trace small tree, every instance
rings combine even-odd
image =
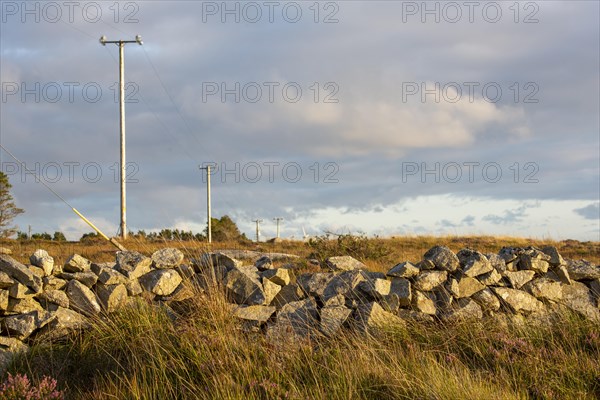
[[[53,241],[62,242],[66,241],[66,237],[65,236],[62,232],[58,231],[55,231],[52,239]]]
[[[0,238],[9,238],[17,232],[16,226],[12,226],[12,221],[15,217],[24,212],[24,210],[16,206],[10,193],[12,186],[9,182],[7,175],[0,171]]]
[[[228,215],[224,215],[219,219],[211,218],[211,229],[212,239],[217,242],[234,241],[242,239],[245,239],[245,236],[240,233],[239,229],[235,223]],[[205,237],[207,234],[207,228],[205,228],[204,233]]]

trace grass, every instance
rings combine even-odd
[[[46,376],[54,377],[70,399],[459,399],[598,399],[600,395],[600,327],[567,312],[552,324],[525,323],[510,319],[485,319],[481,321],[446,325],[411,321],[405,328],[366,336],[346,330],[331,338],[319,336],[306,342],[270,342],[262,333],[244,333],[218,287],[205,295],[199,293],[192,299],[179,303],[157,305],[140,298],[129,307],[107,317],[98,317],[92,328],[54,344],[34,343],[29,353],[15,359],[8,372],[26,374],[36,383]],[[403,238],[377,239],[387,252],[363,254],[363,259],[371,269],[384,270],[402,260],[418,261],[426,250],[436,244],[446,245],[455,251],[467,246],[485,252],[496,252],[504,245],[556,245],[564,256],[599,261],[599,243],[537,241],[524,239],[485,237]],[[74,252],[96,261],[114,260],[114,249],[105,244],[2,242],[0,246],[11,248],[16,258],[25,261],[34,249],[44,248],[61,263]],[[213,249],[232,248],[291,253],[307,257],[316,250],[303,243],[285,242],[278,244],[252,244],[226,243],[214,244]],[[208,249],[200,243],[130,241],[126,247],[148,254],[165,246],[180,247],[189,259]]]
[[[78,334],[59,344],[36,344],[28,355],[19,357],[8,370],[27,374],[35,380],[45,375],[55,377],[70,398],[77,399],[326,399],[594,399],[600,396],[600,338],[598,326],[570,314],[563,315],[559,323],[548,325],[520,324],[503,324],[489,320],[444,326],[437,324],[411,323],[404,329],[366,336],[344,331],[332,338],[319,337],[310,342],[290,343],[271,343],[261,334],[243,333],[219,290],[207,296],[199,296],[176,307],[159,306],[141,300],[106,319],[99,319],[91,330]]]

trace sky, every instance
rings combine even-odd
[[[281,218],[281,237],[294,238],[331,232],[387,236],[410,235],[505,235],[543,239],[600,240],[600,3],[596,1],[336,1],[125,1],[1,1],[0,6],[0,143],[23,163],[17,163],[6,151],[1,151],[1,170],[9,176],[16,204],[27,211],[14,220],[21,231],[44,232],[62,231],[71,241],[92,230],[31,174],[30,170],[110,236],[118,233],[120,213],[119,158],[118,45],[98,42],[102,34],[110,41],[143,39],[143,45],[129,43],[124,46],[126,92],[127,224],[130,231],[171,228],[202,232],[206,221],[206,165],[211,165],[212,217],[231,216],[243,232],[254,238],[255,220],[261,219],[261,240],[275,236],[275,218]]]

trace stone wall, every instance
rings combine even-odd
[[[117,252],[115,263],[95,263],[77,254],[70,257],[64,265],[55,265],[53,258],[44,250],[37,250],[30,256],[30,265],[20,264],[8,254],[0,254],[0,370],[17,351],[26,351],[31,340],[57,340],[75,330],[85,329],[91,322],[91,317],[108,314],[128,304],[131,299],[138,296],[161,302],[183,301],[200,294],[213,283],[222,286],[231,302],[233,314],[241,320],[242,329],[265,332],[268,338],[289,340],[314,334],[334,335],[343,327],[365,331],[389,325],[402,325],[409,319],[442,323],[468,319],[503,316],[512,318],[543,317],[562,309],[568,309],[600,324],[600,267],[583,260],[563,259],[555,247],[502,248],[498,254],[484,254],[466,248],[455,254],[447,247],[436,246],[425,253],[421,261],[396,264],[386,273],[368,272],[365,265],[349,256],[331,257],[320,267],[323,272],[297,274],[296,256],[281,254],[265,254],[243,251],[224,251],[206,254],[185,264],[182,251],[169,248],[160,250],[148,257],[136,252]],[[274,262],[283,260],[292,261],[276,269]]]

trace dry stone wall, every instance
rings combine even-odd
[[[201,293],[211,284],[221,285],[231,302],[233,314],[240,319],[242,328],[251,331],[261,331],[274,340],[287,342],[315,334],[335,335],[344,327],[365,332],[388,326],[402,326],[409,319],[442,323],[496,316],[515,318],[531,317],[542,318],[560,310],[567,309],[600,324],[600,267],[583,260],[564,259],[554,247],[503,248],[496,254],[483,254],[473,249],[463,249],[456,254],[446,247],[436,246],[427,251],[418,262],[405,261],[394,266],[386,273],[370,272],[360,261],[348,256],[332,257],[325,262],[321,272],[298,274],[294,263],[298,256],[238,251],[224,251],[206,254],[185,264],[181,250],[167,248],[157,251],[149,257],[136,252],[118,252],[114,263],[96,263],[74,253],[63,265],[56,265],[52,256],[42,249],[35,250],[26,266],[12,258],[7,248],[0,252],[0,368],[8,363],[15,352],[26,351],[32,339],[57,340],[70,333],[90,326],[95,316],[108,314],[125,306],[138,295],[159,302],[183,301]],[[292,261],[277,269],[275,261]]]

